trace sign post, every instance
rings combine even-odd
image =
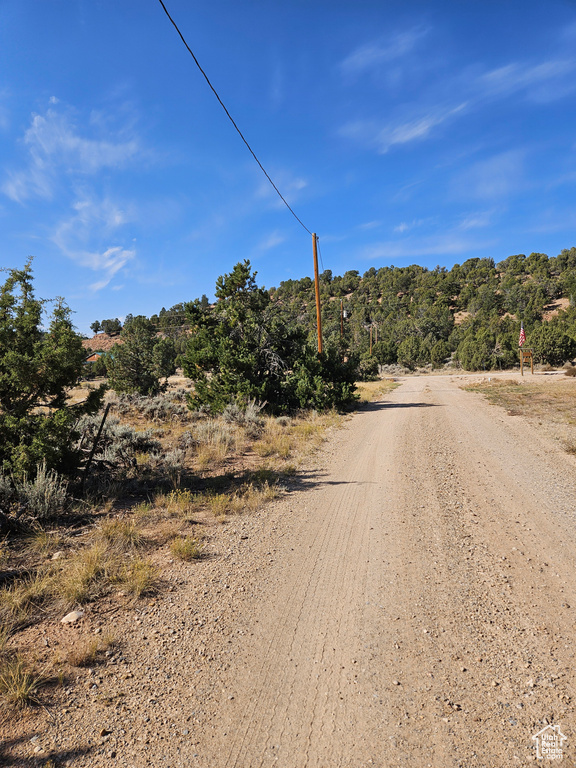
[[[533,361],[533,353],[532,349],[527,348],[525,349],[521,347],[519,350],[520,357],[520,361],[521,375],[524,375],[523,369],[524,363],[530,361],[531,370],[531,374],[534,374]]]

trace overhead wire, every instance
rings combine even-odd
[[[321,265],[323,271],[324,271],[324,267],[322,257],[320,246],[320,239],[317,235],[316,237],[317,247]]]
[[[212,91],[232,124],[260,168],[284,204],[294,217],[306,231],[310,235],[314,234],[306,226],[298,216],[286,200],[258,158],[236,123],[209,79],[192,50],[188,44],[179,28],[167,9],[163,0],[158,0],[166,15],[174,27],[186,48],[192,57],[196,65],[204,77],[208,85]]]

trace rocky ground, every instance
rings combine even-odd
[[[565,765],[576,759],[574,643],[576,600],[575,553],[576,500],[575,461],[556,440],[528,420],[486,403],[482,395],[461,390],[469,377],[409,377],[393,394],[353,415],[279,499],[257,514],[238,516],[211,531],[203,560],[185,565],[163,556],[160,566],[168,589],[136,606],[119,598],[87,608],[83,617],[68,625],[51,622],[41,640],[46,648],[63,650],[80,639],[112,634],[115,640],[103,662],[82,670],[55,693],[55,705],[15,717],[6,729],[0,760],[15,766],[158,766],[318,768],[476,767],[524,765],[537,759],[535,734],[548,726],[560,725]]]

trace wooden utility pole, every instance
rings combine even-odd
[[[319,279],[318,270],[317,245],[317,236],[314,232],[312,235],[313,243],[313,254],[314,264],[315,286],[316,306],[317,318],[318,342],[318,351],[320,355],[323,353],[322,336],[321,308],[320,301]]]
[[[374,326],[370,325],[370,357],[372,354],[372,347],[373,331],[373,327]]]

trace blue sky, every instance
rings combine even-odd
[[[551,256],[576,244],[576,1],[499,0],[436,2],[365,0],[213,0],[209,3],[166,0],[167,7],[256,154],[307,228],[319,234],[323,266],[337,274],[387,265],[448,266],[479,255],[501,260],[514,253],[544,252]],[[39,297],[65,296],[83,333],[93,320],[156,311],[212,292],[216,278],[247,257],[267,287],[312,273],[311,238],[278,199],[219,106],[156,0],[0,0],[0,265],[17,268],[32,254]]]

